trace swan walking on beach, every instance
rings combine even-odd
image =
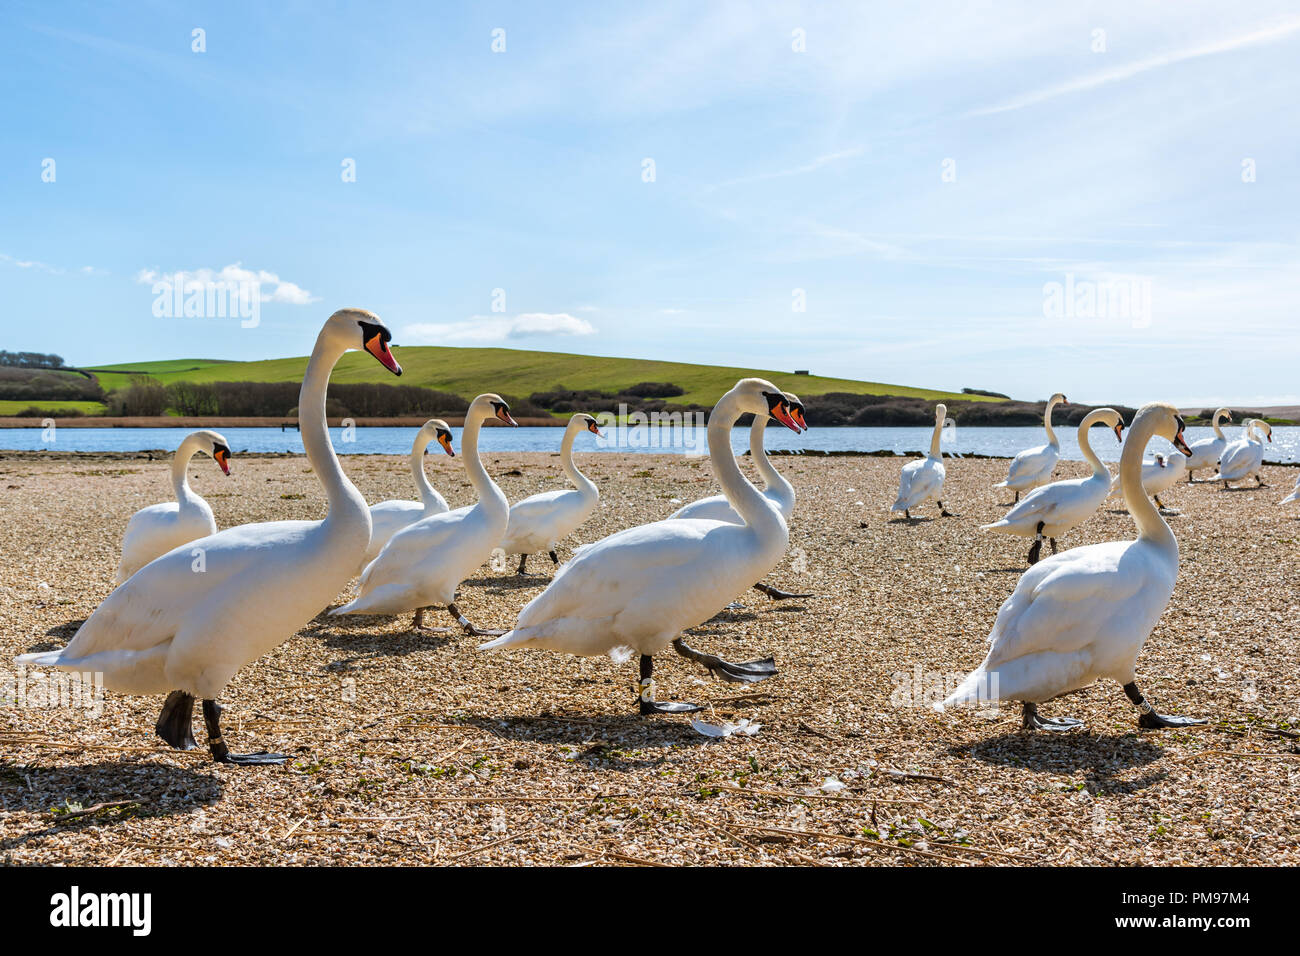
[[[1056,404],[1069,404],[1063,394],[1057,392],[1049,400],[1044,411],[1044,425],[1048,439],[1047,444],[1026,449],[1017,454],[1010,465],[1007,479],[994,485],[1015,491],[1014,503],[1018,503],[1022,492],[1026,492],[1049,482],[1059,458],[1059,442],[1052,426],[1051,417]]]
[[[1177,512],[1166,507],[1158,495],[1167,491],[1180,481],[1186,470],[1187,456],[1176,451],[1169,454],[1155,454],[1152,460],[1144,460],[1142,464],[1142,483],[1146,495],[1153,498],[1158,508],[1167,513],[1176,514]],[[1112,485],[1110,497],[1117,497],[1123,494],[1121,482],[1117,476]]]
[[[1222,487],[1226,490],[1231,482],[1239,481],[1254,477],[1259,488],[1265,486],[1260,473],[1263,461],[1263,442],[1256,433],[1272,442],[1272,426],[1260,419],[1251,419],[1244,423],[1244,432],[1243,437],[1229,444],[1224,450],[1220,461],[1219,472],[1209,480],[1215,482],[1222,482]]]
[[[1220,424],[1225,418],[1230,424],[1233,412],[1225,407],[1220,407],[1213,413],[1212,422],[1214,437],[1201,439],[1190,444],[1191,455],[1187,458],[1187,483],[1193,482],[1194,472],[1204,468],[1217,467],[1228,442]]]
[[[1044,537],[1050,540],[1053,554],[1057,553],[1057,538],[1081,524],[1103,504],[1111,487],[1111,474],[1091,446],[1088,433],[1094,424],[1103,423],[1113,430],[1118,441],[1122,442],[1123,426],[1120,414],[1112,408],[1100,408],[1088,413],[1078,427],[1078,441],[1085,459],[1094,469],[1088,478],[1057,481],[1033,490],[999,521],[981,526],[981,530],[993,530],[1035,539],[1028,553],[1028,562],[1032,565],[1039,560]]]
[[[171,463],[171,480],[176,500],[148,506],[137,511],[128,522],[122,541],[122,553],[113,583],[118,586],[146,564],[176,547],[202,537],[216,533],[217,529],[212,509],[204,499],[190,488],[187,477],[187,467],[192,457],[200,451],[212,456],[225,475],[229,475],[230,448],[226,439],[216,431],[200,430],[187,435],[176,450]]]
[[[788,527],[793,515],[796,498],[793,486],[774,466],[764,448],[765,431],[771,415],[755,415],[750,428],[749,443],[750,456],[764,484],[762,493],[780,512]],[[679,509],[670,516],[669,520],[684,519],[704,519],[743,524],[743,520],[724,493],[693,501]],[[812,597],[810,593],[790,592],[759,582],[752,587],[774,600],[784,600]],[[788,412],[800,429],[807,430],[804,407],[798,397],[786,391],[785,395]]]
[[[584,430],[601,437],[596,420],[589,414],[582,413],[571,416],[563,436],[560,453],[562,469],[575,488],[544,492],[530,496],[512,505],[509,510],[508,522],[501,546],[507,555],[520,554],[517,575],[527,574],[526,562],[529,554],[546,551],[555,566],[559,564],[555,545],[583,524],[595,509],[599,501],[599,492],[595,484],[579,470],[573,460],[573,447],[577,435]]]
[[[774,567],[788,547],[788,529],[780,512],[742,474],[732,452],[729,435],[740,414],[770,415],[797,433],[785,396],[770,382],[751,377],[740,381],[717,402],[709,418],[707,432],[712,470],[743,523],[702,519],[665,520],[626,529],[585,547],[557,572],[550,585],[523,608],[512,631],[479,647],[483,650],[511,647],[543,648],[584,656],[609,654],[616,659],[633,652],[640,653],[639,707],[642,714],[692,712],[697,705],[656,701],[652,657],[672,645],[676,652],[729,682],[756,682],[776,673],[771,659],[734,663],[693,650],[680,639],[681,631],[707,621]]]
[[[478,447],[481,425],[492,417],[508,425],[518,425],[510,415],[508,405],[499,395],[488,393],[477,396],[467,410],[462,436],[462,455],[467,475],[478,497],[477,504],[421,519],[397,532],[362,573],[358,598],[329,612],[333,615],[352,614],[399,614],[414,610],[413,629],[435,631],[445,630],[424,625],[425,609],[444,605],[469,636],[492,636],[503,632],[476,628],[456,605],[456,592],[463,580],[490,558],[506,530],[509,516],[509,502],[482,465]]]
[[[63,650],[22,655],[17,662],[76,672],[102,672],[106,689],[132,695],[168,694],[155,729],[160,737],[179,750],[195,748],[191,725],[195,698],[201,698],[211,754],[216,763],[273,765],[289,758],[264,752],[240,755],[230,753],[221,733],[219,696],[237,672],[293,635],[333,599],[348,580],[371,535],[371,518],[366,502],[341,469],[328,435],[325,407],[329,373],[348,349],[366,350],[397,376],[402,373],[389,348],[390,332],[373,312],[348,308],[334,313],[322,328],[306,368],[299,396],[300,428],[307,459],[325,489],[329,510],[323,521],[282,521],[241,525],[189,542],[146,565],[106,598]]]
[[[448,456],[455,457],[450,426],[442,419],[433,419],[426,422],[416,434],[410,454],[410,467],[421,501],[400,499],[384,501],[370,506],[372,525],[371,539],[355,572],[359,575],[397,531],[423,518],[449,511],[449,507],[442,495],[431,485],[424,470],[424,457],[428,446],[436,440]]]
[[[1026,729],[1063,730],[1081,726],[1077,719],[1040,717],[1036,705],[1106,678],[1117,681],[1140,713],[1140,728],[1186,727],[1206,721],[1161,715],[1145,700],[1135,681],[1135,664],[1139,652],[1171,598],[1179,570],[1179,548],[1173,533],[1143,492],[1140,466],[1145,445],[1158,433],[1186,454],[1182,420],[1175,407],[1151,403],[1137,412],[1121,457],[1120,472],[1126,503],[1140,533],[1136,540],[1083,546],[1048,557],[1025,572],[999,611],[989,637],[990,649],[985,659],[937,709],[989,700],[1015,700],[1023,703],[1022,725]]]
[[[909,463],[901,469],[899,490],[896,500],[891,508],[891,512],[903,511],[906,519],[911,520],[910,511],[934,499],[939,508],[941,517],[953,517],[944,507],[941,497],[946,471],[941,452],[941,437],[947,413],[946,404],[937,404],[935,410],[935,421],[930,450],[927,457]]]

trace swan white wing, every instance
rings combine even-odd
[[[216,524],[210,507],[201,499],[193,506],[182,510],[176,502],[166,502],[146,507],[136,512],[129,521],[123,537],[120,561],[115,579],[115,583],[122,583],[136,571],[154,559],[183,544],[217,532]]]
[[[738,524],[742,523],[742,519],[728,501],[724,495],[719,494],[694,501],[680,508],[670,516],[669,520],[692,519],[723,521]]]
[[[1039,522],[1043,522],[1045,531],[1054,530],[1060,533],[1076,526],[1087,518],[1104,502],[1109,490],[1108,480],[1091,477],[1082,479],[1067,479],[1034,489],[1013,506],[1002,519],[982,528],[1017,531],[1024,534],[1034,533]]]
[[[1218,479],[1232,481],[1247,477],[1259,468],[1262,461],[1262,444],[1253,441],[1237,440],[1226,447],[1220,461]]]
[[[1227,444],[1226,439],[1222,439],[1217,436],[1198,440],[1190,445],[1191,456],[1188,461],[1187,465],[1189,469],[1194,470],[1214,465],[1218,463]]]
[[[1294,490],[1279,503],[1282,504],[1286,504],[1298,501],[1300,501],[1300,476],[1298,476]]]
[[[566,489],[541,493],[522,500],[511,506],[502,546],[507,553],[529,553],[547,547],[565,536],[585,520],[597,504],[597,498],[585,496],[577,490]]]
[[[391,500],[378,503],[370,507],[372,529],[370,542],[359,564],[358,573],[380,552],[394,534],[423,517],[425,513],[423,503],[411,500]]]
[[[1015,488],[1043,480],[1045,475],[1049,477],[1059,457],[1059,450],[1051,444],[1026,449],[1015,456],[1010,466],[1007,480],[1003,483],[1006,487]]]
[[[937,496],[941,492],[946,472],[945,465],[936,459],[926,458],[909,463],[901,469],[899,494],[891,510],[896,511],[914,508]]]

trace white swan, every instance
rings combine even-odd
[[[1022,575],[1014,591],[1000,609],[990,635],[988,656],[937,709],[989,699],[1022,701],[1024,728],[1059,730],[1080,725],[1076,720],[1043,718],[1037,714],[1037,704],[1109,677],[1119,683],[1140,712],[1139,727],[1184,727],[1205,721],[1159,715],[1143,697],[1134,680],[1137,655],[1170,600],[1180,567],[1177,540],[1141,488],[1142,451],[1155,434],[1167,438],[1186,454],[1182,419],[1171,405],[1149,404],[1137,412],[1121,457],[1120,473],[1127,505],[1140,533],[1136,540],[1078,547],[1044,559]]]
[[[506,403],[499,395],[488,393],[477,396],[467,411],[462,434],[462,454],[467,475],[479,499],[475,505],[426,517],[398,531],[362,573],[358,598],[333,610],[330,614],[397,614],[415,610],[413,627],[418,630],[440,630],[424,625],[425,608],[443,604],[470,636],[482,636],[502,633],[498,631],[480,630],[470,623],[455,603],[457,588],[466,577],[490,558],[506,530],[509,516],[509,502],[484,468],[477,448],[482,423],[491,418],[516,426]]]
[[[1217,467],[1228,442],[1220,426],[1221,420],[1226,419],[1231,423],[1232,411],[1225,407],[1220,407],[1213,413],[1212,426],[1215,437],[1202,439],[1190,444],[1191,454],[1188,458],[1186,471],[1188,483],[1192,482],[1195,471],[1209,467]]]
[[[743,476],[732,453],[729,434],[740,414],[771,415],[784,425],[798,431],[783,394],[768,381],[753,378],[740,380],[714,407],[706,429],[713,472],[744,524],[702,519],[665,520],[627,529],[587,546],[559,570],[548,588],[524,607],[512,632],[479,648],[536,647],[586,656],[608,653],[616,657],[629,650],[641,653],[639,704],[641,713],[679,713],[699,709],[693,705],[657,702],[654,695],[653,656],[669,646],[727,680],[753,682],[776,673],[770,659],[735,664],[690,649],[677,637],[682,630],[705,622],[776,565],[788,546],[788,529],[779,511]]]
[[[599,492],[595,484],[578,469],[573,460],[573,446],[578,433],[585,430],[601,436],[596,420],[586,413],[571,416],[564,433],[560,453],[562,469],[575,488],[538,493],[517,502],[510,507],[507,527],[501,546],[507,555],[520,554],[517,574],[526,574],[525,566],[529,554],[545,550],[555,565],[560,564],[555,549],[558,542],[573,532],[587,520],[598,504]]]
[[[1103,504],[1111,487],[1111,474],[1090,445],[1089,432],[1093,424],[1104,423],[1114,431],[1117,439],[1122,442],[1123,423],[1119,412],[1110,408],[1100,408],[1089,412],[1078,426],[1078,441],[1085,459],[1092,467],[1093,473],[1088,478],[1057,481],[1033,490],[999,521],[981,526],[981,530],[994,530],[1035,539],[1028,554],[1028,560],[1031,565],[1039,560],[1043,538],[1050,539],[1053,553],[1057,552],[1056,539],[1081,524]]]
[[[156,504],[138,510],[128,522],[122,541],[122,554],[113,583],[121,584],[139,569],[157,557],[189,541],[215,533],[217,529],[212,510],[206,501],[189,487],[187,476],[187,467],[193,455],[201,451],[212,456],[225,475],[229,475],[230,448],[226,439],[216,431],[200,430],[187,435],[176,450],[171,463],[171,479],[176,501]]]
[[[901,469],[899,491],[896,500],[891,508],[891,512],[903,511],[906,518],[910,520],[910,511],[931,500],[935,500],[943,517],[950,517],[940,498],[946,474],[941,451],[941,436],[948,410],[944,404],[937,404],[935,410],[935,421],[930,450],[927,457],[909,463]]]
[[[1209,480],[1222,483],[1225,490],[1231,482],[1244,480],[1254,475],[1258,487],[1264,486],[1260,472],[1263,461],[1263,442],[1256,435],[1257,431],[1271,443],[1271,425],[1260,419],[1250,419],[1244,425],[1244,433],[1243,437],[1229,444],[1224,450],[1220,461],[1219,472]]]
[[[771,415],[755,415],[750,428],[749,443],[750,456],[764,484],[762,495],[777,508],[788,525],[792,519],[796,498],[793,486],[774,466],[764,448],[765,431]],[[743,520],[723,493],[694,501],[684,506],[669,516],[669,520],[688,519],[707,519],[742,524]],[[782,600],[812,597],[809,593],[786,591],[759,581],[752,586],[774,600]],[[790,416],[801,429],[807,430],[803,403],[793,394],[785,391],[786,406]]]
[[[1063,394],[1057,392],[1047,403],[1044,413],[1044,425],[1048,438],[1047,444],[1024,450],[1017,454],[1011,463],[1007,479],[994,485],[994,487],[1003,487],[1016,491],[1015,502],[1019,501],[1021,493],[1049,482],[1059,458],[1059,442],[1051,424],[1052,412],[1057,404],[1069,404]]]
[[[1167,491],[1182,479],[1186,472],[1188,457],[1176,451],[1167,455],[1156,453],[1151,461],[1144,460],[1142,464],[1142,481],[1145,494],[1153,498],[1158,508],[1164,511],[1170,511],[1159,498],[1160,494]],[[1123,495],[1121,480],[1117,476],[1111,487],[1110,498]]]
[[[1279,502],[1279,504],[1287,504],[1296,502],[1300,502],[1300,476],[1298,474],[1294,489],[1292,492]]]
[[[442,495],[431,485],[424,470],[424,455],[429,444],[437,440],[448,456],[454,456],[450,426],[442,419],[433,419],[426,422],[416,434],[410,454],[410,467],[421,501],[389,500],[370,506],[372,529],[370,542],[359,563],[355,573],[359,575],[397,531],[422,518],[449,511],[449,507]]]
[[[156,727],[159,736],[178,749],[194,748],[191,723],[194,700],[201,697],[213,760],[236,764],[282,763],[289,758],[276,754],[231,755],[220,733],[218,696],[241,667],[269,652],[325,608],[347,582],[371,532],[370,515],[364,499],[343,473],[330,442],[324,413],[329,374],[337,361],[349,349],[365,349],[397,375],[402,373],[389,348],[390,332],[374,313],[348,308],[333,314],[322,327],[306,369],[299,397],[301,435],[307,459],[324,487],[330,505],[324,521],[285,521],[240,525],[188,543],[147,564],[106,598],[63,650],[23,655],[17,661],[77,672],[103,672],[105,688],[126,695],[168,694]]]

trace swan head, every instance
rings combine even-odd
[[[200,450],[210,455],[218,465],[226,476],[230,476],[229,462],[231,458],[231,452],[227,441],[224,436],[217,432],[209,430],[200,430],[191,434],[187,440],[195,442]]]
[[[805,407],[799,398],[794,393],[784,392],[791,417],[805,432],[809,427],[806,421],[805,414]]]
[[[389,344],[393,334],[377,315],[367,310],[355,308],[346,308],[336,311],[327,321],[321,335],[328,338],[345,350],[358,350],[368,352],[393,374],[400,376],[403,370],[393,356]]]
[[[723,398],[734,401],[739,412],[762,416],[767,414],[798,434],[800,427],[791,414],[789,400],[785,394],[770,382],[757,378],[741,379]]]
[[[1269,423],[1261,419],[1255,419],[1254,422],[1263,433],[1269,442],[1272,443],[1272,429]]]
[[[1089,412],[1081,423],[1081,427],[1085,426],[1089,428],[1098,423],[1103,423],[1112,429],[1118,441],[1122,444],[1124,424],[1119,412],[1111,408],[1099,408]]]
[[[1067,405],[1069,404],[1066,397],[1063,393],[1057,392],[1049,400],[1048,404],[1052,405],[1056,404]]]
[[[1153,418],[1155,422],[1154,433],[1171,442],[1179,452],[1190,457],[1191,451],[1184,438],[1185,423],[1181,414],[1173,406],[1162,403],[1152,403],[1139,410],[1134,420],[1134,428],[1138,421]]]
[[[481,421],[490,418],[494,418],[508,425],[515,426],[519,424],[510,416],[508,403],[498,395],[494,393],[485,393],[476,397],[470,406],[466,414],[466,422],[472,417]]]
[[[577,413],[572,416],[569,421],[568,428],[575,430],[583,428],[601,438],[602,436],[595,418],[589,414],[585,413]]]
[[[938,403],[935,407],[935,417],[936,423],[941,423],[946,419],[947,413],[947,406],[942,403]]]
[[[443,419],[433,419],[428,421],[422,426],[422,430],[430,436],[431,440],[438,442],[448,456],[456,457],[452,446],[452,435],[450,427]]]

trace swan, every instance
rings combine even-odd
[[[985,659],[937,709],[989,699],[1021,701],[1023,706],[1024,729],[1063,730],[1081,725],[1076,719],[1039,717],[1036,705],[1105,678],[1117,680],[1140,713],[1140,728],[1187,727],[1205,720],[1160,715],[1144,698],[1135,681],[1135,659],[1169,601],[1180,569],[1177,540],[1141,488],[1141,464],[1144,448],[1155,434],[1167,438],[1186,455],[1182,418],[1172,406],[1158,403],[1144,406],[1136,415],[1121,457],[1120,472],[1126,503],[1140,533],[1136,540],[1082,546],[1048,557],[1025,572],[999,611],[989,637],[991,647]]]
[[[1221,419],[1226,419],[1231,423],[1233,412],[1225,407],[1220,407],[1213,413],[1212,422],[1214,437],[1202,439],[1190,444],[1191,453],[1187,462],[1187,482],[1191,483],[1196,470],[1209,467],[1216,467],[1228,442],[1220,426]]]
[[[1088,413],[1078,427],[1078,442],[1085,459],[1094,469],[1088,478],[1057,481],[1033,490],[999,521],[981,526],[981,530],[994,530],[1035,539],[1028,554],[1028,560],[1031,565],[1039,560],[1043,538],[1050,539],[1053,553],[1057,553],[1056,539],[1079,525],[1095,512],[1105,500],[1111,487],[1111,474],[1090,445],[1089,432],[1093,424],[1104,423],[1114,431],[1117,439],[1122,442],[1123,424],[1119,412],[1110,408],[1099,408]]]
[[[200,430],[187,434],[178,447],[171,461],[171,479],[176,501],[156,504],[138,510],[128,522],[122,541],[122,554],[114,579],[115,585],[125,582],[131,575],[157,557],[189,541],[215,533],[217,529],[212,510],[206,501],[189,487],[186,469],[192,457],[201,451],[212,456],[225,475],[229,475],[230,448],[226,439],[216,431]]]
[[[596,420],[590,415],[584,413],[571,416],[564,433],[560,453],[562,469],[575,488],[538,493],[510,506],[507,526],[501,546],[507,555],[520,554],[517,575],[526,574],[525,566],[529,554],[546,550],[554,565],[560,564],[555,551],[556,544],[583,524],[595,509],[599,500],[599,492],[595,484],[578,469],[573,460],[573,445],[578,434],[585,430],[601,437]]]
[[[1161,502],[1159,494],[1167,491],[1183,477],[1187,469],[1188,456],[1176,451],[1170,454],[1155,454],[1152,461],[1144,460],[1142,464],[1142,481],[1145,494],[1153,498],[1158,508],[1167,512],[1174,513]],[[1110,498],[1123,495],[1121,482],[1117,476],[1111,487]]]
[[[1239,481],[1254,476],[1258,487],[1266,486],[1260,474],[1263,460],[1263,443],[1255,434],[1257,430],[1272,443],[1271,426],[1261,419],[1251,419],[1244,423],[1244,432],[1243,437],[1226,446],[1220,459],[1219,472],[1209,480],[1223,483],[1223,489],[1227,489],[1230,482]]]
[[[754,415],[750,430],[750,456],[764,483],[762,494],[777,508],[788,525],[792,518],[795,501],[795,492],[792,484],[774,467],[764,448],[764,437],[770,415]],[[669,520],[688,519],[705,519],[740,524],[745,523],[724,493],[700,499],[684,506],[669,516]],[[759,581],[752,586],[774,600],[782,600],[811,597],[811,594],[786,591]],[[785,392],[786,403],[790,416],[801,429],[807,430],[803,404],[794,394]]]
[[[191,727],[194,699],[201,698],[213,761],[237,765],[283,763],[288,757],[270,753],[231,754],[221,734],[219,696],[237,671],[290,637],[327,605],[347,582],[371,534],[371,518],[364,499],[343,473],[327,433],[325,404],[329,373],[347,350],[366,350],[397,376],[402,372],[389,347],[391,333],[377,316],[363,309],[343,309],[330,316],[319,334],[305,372],[299,396],[300,428],[307,459],[325,489],[329,511],[323,521],[282,521],[235,526],[188,543],[154,560],[113,591],[83,624],[64,650],[21,655],[16,661],[76,672],[102,672],[106,689],[129,695],[167,694],[155,731],[177,750],[195,748]]]
[[[927,457],[909,463],[902,468],[898,496],[890,512],[903,511],[906,518],[910,521],[910,511],[933,499],[937,503],[942,517],[951,517],[940,499],[946,473],[941,451],[941,436],[947,413],[946,404],[937,404],[935,410],[935,421],[930,450]]]
[[[678,636],[682,630],[705,622],[776,565],[788,546],[788,528],[779,511],[744,477],[732,453],[729,434],[740,414],[770,415],[794,431],[799,430],[782,393],[768,381],[750,378],[741,380],[717,402],[708,420],[707,433],[712,468],[728,499],[745,523],[700,519],[665,520],[626,529],[585,547],[558,571],[548,588],[522,608],[513,631],[480,646],[480,650],[529,646],[588,656],[608,653],[617,660],[630,651],[640,653],[639,707],[642,714],[692,712],[699,706],[655,700],[652,657],[672,645],[676,652],[731,682],[755,682],[776,673],[771,659],[734,663],[690,649]]]
[[[493,417],[515,427],[506,402],[493,392],[476,396],[466,413],[462,435],[462,454],[467,475],[478,497],[477,504],[421,519],[397,532],[362,573],[359,595],[352,601],[329,612],[333,615],[352,614],[400,614],[414,609],[414,630],[442,630],[424,625],[424,609],[434,605],[444,605],[469,636],[491,636],[502,632],[476,628],[461,612],[455,602],[457,588],[466,577],[491,557],[507,528],[510,503],[485,470],[477,448],[482,422]]]
[[[388,500],[371,506],[372,531],[370,542],[354,573],[359,575],[397,531],[422,518],[449,511],[449,507],[442,495],[430,484],[424,470],[424,456],[430,443],[437,441],[448,455],[454,457],[450,426],[442,419],[433,419],[426,422],[416,434],[410,454],[410,468],[421,498],[419,502],[408,500]]]
[[[1049,443],[1020,451],[1012,461],[1007,479],[994,485],[994,487],[1004,487],[1015,491],[1015,502],[1019,502],[1020,494],[1049,482],[1059,457],[1059,442],[1051,424],[1052,412],[1057,404],[1069,404],[1063,393],[1055,393],[1047,403],[1044,413],[1044,425]]]
[[[1294,490],[1287,496],[1278,503],[1280,504],[1287,504],[1300,501],[1300,476],[1298,474]]]

